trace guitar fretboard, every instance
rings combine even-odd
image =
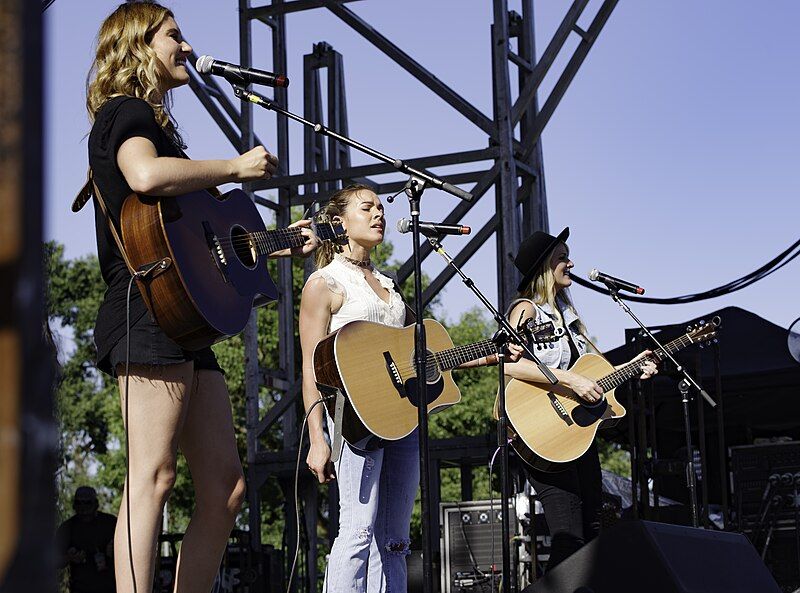
[[[251,233],[252,238],[260,255],[267,255],[284,249],[298,247],[304,244],[306,239],[302,234],[300,228],[295,227],[255,232]]]
[[[498,352],[497,346],[491,339],[460,346],[434,353],[433,358],[437,367],[443,371],[451,370],[463,364]]]
[[[644,362],[648,360],[657,363],[663,359],[665,355],[665,351],[672,354],[692,344],[694,341],[687,333],[665,345],[663,349],[657,349],[652,354],[627,364],[600,379],[598,384],[604,392],[608,392],[630,379],[641,374],[641,367]]]

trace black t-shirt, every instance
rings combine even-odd
[[[83,555],[78,562],[69,564],[70,574],[70,590],[74,592],[89,593],[113,593],[115,589],[114,568],[113,558],[107,554],[109,542],[113,541],[117,517],[99,511],[91,521],[85,522],[75,515],[66,521],[58,528],[57,537],[61,555],[66,555],[68,548],[74,548]]]
[[[121,208],[126,197],[133,193],[118,166],[116,158],[119,147],[131,137],[144,137],[153,143],[159,156],[182,157],[183,153],[157,123],[153,110],[146,101],[134,97],[120,96],[108,100],[97,113],[88,141],[89,161],[95,180],[118,231]],[[130,274],[115,242],[102,211],[95,200],[95,224],[98,256],[102,275],[108,287],[98,312],[94,335],[98,361],[102,360],[125,334],[126,326],[126,297]],[[148,312],[138,288],[133,287],[131,293],[131,325]]]

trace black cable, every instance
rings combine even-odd
[[[304,416],[298,444],[298,448],[295,473],[294,486],[295,511],[296,517],[296,543],[294,556],[290,572],[288,578],[287,593],[290,593],[295,570],[299,554],[300,542],[300,510],[298,486],[299,482],[299,470],[300,466],[303,441],[309,415],[317,405],[322,403],[329,397],[321,396],[318,400],[314,402]]]
[[[737,279],[720,286],[699,293],[667,298],[648,297],[618,294],[621,298],[633,302],[652,304],[683,304],[705,300],[727,295],[747,287],[770,275],[800,256],[800,239],[777,256],[756,270]],[[609,291],[596,285],[581,277],[571,273],[570,277],[579,285],[604,295],[610,295]]]
[[[127,534],[128,552],[133,588],[134,593],[137,593],[137,588],[134,567],[132,548],[131,523],[130,492],[131,488],[130,477],[129,434],[128,426],[130,359],[130,305],[131,291],[136,275],[132,275],[128,285],[126,299],[126,361],[125,365],[124,412],[125,449],[126,465],[126,476],[125,480],[126,486],[126,518]]]
[[[467,536],[462,515],[460,518],[460,522],[461,532],[467,548],[469,558],[474,572],[484,578],[485,578],[485,573],[481,571],[474,555],[471,544]],[[456,507],[460,516],[462,512],[461,507],[461,501],[459,501]],[[491,527],[491,521],[490,523],[490,529]],[[490,508],[490,513],[492,512]]]
[[[492,483],[493,469],[494,463],[497,455],[501,450],[502,446],[498,446],[490,459],[488,466],[488,470],[490,497],[490,515],[493,521],[494,517],[494,491]],[[495,531],[493,527],[491,530],[491,584],[491,591],[495,592],[496,582],[495,574],[496,570],[495,545]],[[503,475],[501,479],[506,479]]]

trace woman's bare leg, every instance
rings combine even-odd
[[[195,509],[182,542],[176,573],[175,593],[207,592],[211,590],[226,544],[245,495],[245,484],[235,439],[230,399],[223,375],[216,371],[201,370],[197,372],[197,387],[192,393],[186,420],[180,437],[180,448],[187,460],[195,490]]]
[[[148,593],[152,588],[157,539],[160,528],[160,520],[164,505],[174,484],[178,438],[185,420],[193,377],[193,362],[160,366],[132,365],[129,383],[128,429],[129,435],[129,480],[125,486],[114,538],[114,557],[117,593],[132,593],[134,589],[131,573],[128,546],[126,495],[130,489],[131,533],[134,571],[138,593]],[[121,373],[119,379],[120,395],[124,417],[125,378]]]

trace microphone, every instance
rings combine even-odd
[[[600,272],[596,269],[592,269],[589,274],[590,280],[604,283],[609,286],[616,289],[625,290],[641,295],[645,293],[645,289],[632,283],[628,282]]]
[[[195,68],[199,73],[206,74],[211,74],[224,77],[230,82],[234,84],[245,85],[252,83],[274,87],[280,87],[284,88],[289,86],[289,80],[283,75],[278,75],[268,72],[252,68],[248,68],[214,59],[213,57],[207,55],[203,55],[196,61]]]
[[[471,233],[471,228],[468,226],[425,222],[419,221],[419,227],[420,233],[427,237],[437,237],[441,235],[466,235]],[[402,218],[397,223],[397,230],[401,233],[407,233],[412,231],[412,221],[406,218]]]

